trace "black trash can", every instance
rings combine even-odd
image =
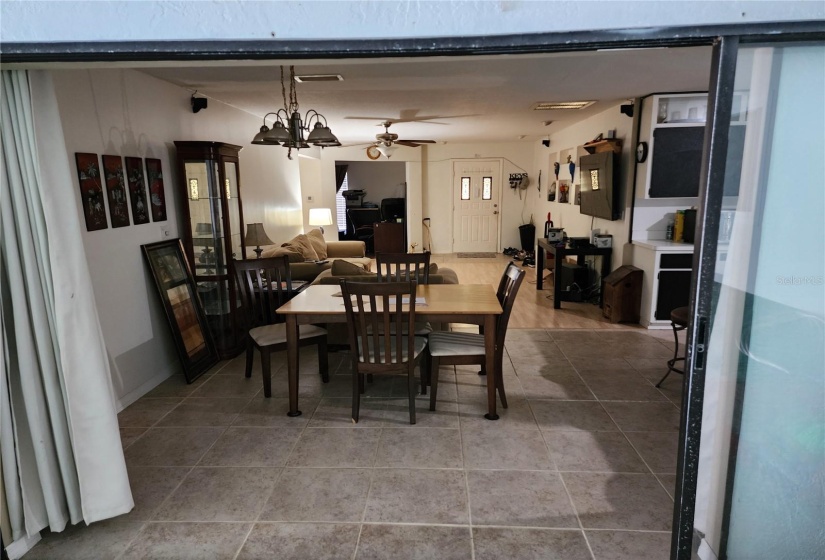
[[[520,226],[519,227],[519,231],[522,248],[524,251],[533,252],[535,247],[535,224],[525,224]]]

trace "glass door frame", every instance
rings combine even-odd
[[[690,314],[692,318],[687,331],[685,373],[682,401],[672,537],[671,558],[675,560],[691,560],[695,545],[694,520],[705,383],[705,366],[710,320],[713,309],[713,287],[716,268],[719,230],[724,192],[725,175],[739,46],[750,44],[783,44],[820,41],[825,40],[825,33],[799,34],[790,31],[767,38],[744,35],[720,36],[713,44],[711,75],[708,91],[708,117],[705,131],[704,150],[700,174],[699,203],[690,302]],[[724,555],[730,511],[730,494],[736,456],[733,452],[729,457],[720,554]],[[742,412],[741,399],[737,399],[733,412],[733,429],[740,425]],[[737,387],[737,395],[741,397],[744,384]],[[774,115],[768,114],[765,118],[770,120]]]
[[[6,43],[0,45],[4,63],[10,68],[23,68],[36,63],[167,61],[274,60],[392,58],[573,52],[612,49],[703,46],[713,45],[708,111],[697,217],[699,234],[695,239],[694,275],[691,287],[690,309],[696,320],[689,326],[674,510],[672,560],[689,560],[691,556],[705,372],[704,364],[723,188],[729,121],[733,96],[733,80],[739,44],[825,40],[825,21],[797,21],[623,29],[480,36],[384,39],[252,41],[181,41]]]

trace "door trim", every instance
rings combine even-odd
[[[493,162],[497,162],[499,167],[499,182],[497,206],[499,212],[497,233],[496,240],[496,253],[501,246],[502,224],[503,219],[502,204],[502,200],[504,184],[503,180],[504,172],[504,158],[487,157],[489,158],[469,159],[464,158],[451,160],[451,202],[452,206],[450,214],[451,248],[451,252],[455,254],[455,215],[456,211],[455,206],[455,192],[456,164],[474,162],[482,162],[486,161]]]

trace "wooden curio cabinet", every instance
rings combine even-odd
[[[183,222],[182,227],[184,248],[193,270],[198,292],[219,354],[222,359],[232,358],[244,349],[245,334],[242,330],[240,302],[234,279],[231,264],[233,260],[246,258],[243,236],[244,226],[240,190],[239,153],[243,147],[224,143],[200,141],[175,141]]]

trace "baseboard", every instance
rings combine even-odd
[[[30,537],[25,537],[13,542],[6,548],[6,552],[8,555],[10,560],[16,560],[22,557],[38,543],[42,539],[39,533]]]
[[[156,387],[161,383],[176,373],[174,370],[161,372],[152,377],[137,388],[124,395],[116,400],[117,413],[120,412]]]

